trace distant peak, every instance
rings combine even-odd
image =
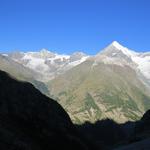
[[[120,49],[126,48],[119,43],[116,41],[114,41],[110,44],[115,47],[117,47],[115,48],[122,50]]]
[[[77,52],[72,53],[72,55],[77,55],[82,56],[86,56],[86,54],[80,51],[75,51]]]
[[[41,52],[48,52],[50,51],[44,48],[39,51]]]
[[[55,55],[55,53],[51,51],[50,51],[47,49],[44,48],[40,50],[40,54],[45,55],[49,55],[47,54],[54,55]]]

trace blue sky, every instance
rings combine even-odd
[[[150,0],[0,0],[0,52],[5,52],[17,50],[28,51],[35,51],[44,48],[61,53],[69,54],[75,51],[82,51],[89,54],[94,54],[98,52],[103,48],[110,43],[115,40],[119,42],[123,45],[132,49],[139,51],[150,51]]]

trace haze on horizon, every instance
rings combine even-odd
[[[150,51],[149,38],[150,40],[150,28],[149,30],[150,22],[149,18],[150,14],[150,0],[127,0],[123,1],[117,0],[78,0],[74,1],[64,0],[29,0],[23,1],[15,0],[11,1],[7,0],[1,0],[0,9],[0,19],[1,23],[0,34],[0,52],[7,52],[16,50],[27,51],[34,51],[39,50],[43,48],[62,54],[70,54],[76,51],[80,51],[84,52],[88,54],[95,54],[113,41],[117,41],[124,46],[134,50],[142,52],[146,51]]]

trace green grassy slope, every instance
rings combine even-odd
[[[128,120],[135,120],[139,119],[146,110],[150,108],[150,97],[146,93],[145,87],[142,83],[138,78],[136,73],[133,69],[128,66],[123,66],[125,67],[114,65],[107,65],[103,63],[98,64],[93,66],[93,61],[89,60],[75,67],[64,74],[60,76],[49,82],[48,86],[52,97],[55,97],[63,107],[67,110],[71,117],[73,121],[77,123],[81,123],[87,120],[93,122],[100,119],[105,118],[109,118],[113,119],[118,122],[124,122]]]

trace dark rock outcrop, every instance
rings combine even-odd
[[[9,75],[2,71],[0,71],[0,149],[5,150],[58,150],[56,149],[75,150],[75,149],[82,150],[89,149],[88,145],[84,139],[83,140],[72,123],[68,115],[64,110],[58,103],[47,97],[41,93],[35,88],[30,84],[25,82],[21,82],[11,78]]]
[[[146,136],[146,137],[150,137],[150,110],[149,110],[142,116],[144,117],[140,118],[142,119],[136,122],[135,131],[135,136],[138,137],[142,137],[142,138]]]
[[[150,110],[148,110],[139,121],[133,122],[127,122],[123,124],[118,124],[112,120],[107,119],[98,121],[93,124],[89,122],[85,122],[84,124],[80,125],[76,125],[81,134],[83,135],[97,147],[99,147],[105,150],[117,149],[118,150],[126,149],[128,150],[132,149],[141,150],[143,149],[148,150],[150,149]]]
[[[76,125],[79,131],[90,141],[92,141],[92,144],[93,142],[95,146],[105,149],[111,149],[114,145],[119,143],[120,142],[124,141],[126,138],[125,132],[124,131],[121,125],[118,124],[112,120],[106,119],[107,120],[102,120],[98,121],[93,124],[89,122],[85,122],[84,124],[80,125]]]
[[[141,120],[141,125],[142,123],[143,130],[147,131],[148,129],[150,132],[150,110],[148,110],[143,116]]]

